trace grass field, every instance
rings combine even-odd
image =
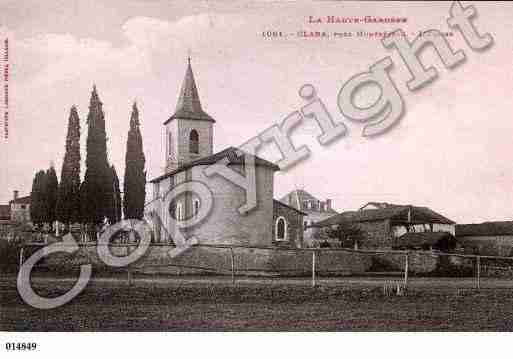
[[[277,279],[238,279],[235,287],[228,277],[162,277],[136,276],[129,288],[124,277],[95,278],[80,295],[64,306],[51,310],[39,310],[26,305],[17,293],[15,275],[0,278],[0,330],[5,331],[236,331],[342,331],[346,330],[393,331],[431,330],[454,331],[508,331],[513,329],[513,284],[511,280],[484,279],[482,291],[472,290],[473,279],[425,278],[411,278],[407,296],[384,297],[381,290],[383,281],[392,279],[374,277],[320,278],[316,288],[311,288],[309,278]],[[48,275],[36,275],[33,279],[33,286],[41,295],[54,296],[62,294],[74,284],[73,279],[52,277]]]

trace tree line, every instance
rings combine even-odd
[[[58,221],[68,226],[74,223],[90,225],[100,225],[106,221],[110,224],[118,222],[122,217],[142,219],[144,211],[146,178],[144,153],[137,104],[133,104],[130,119],[125,159],[125,169],[122,200],[119,180],[115,167],[109,163],[107,151],[107,137],[105,127],[105,114],[95,85],[90,99],[89,112],[87,117],[86,170],[82,182],[80,176],[81,167],[80,140],[80,120],[76,106],[72,106],[69,115],[64,159],[59,183],[53,164],[48,170],[40,170],[35,174],[32,185],[30,213],[32,222],[37,228],[47,223],[53,228],[53,222]]]

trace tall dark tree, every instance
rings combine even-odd
[[[107,158],[106,135],[104,113],[102,108],[102,104],[97,93],[96,86],[94,86],[90,100],[89,113],[87,118],[88,130],[86,149],[87,149],[86,162],[86,169],[83,186],[82,197],[82,218],[85,223],[96,224],[102,223],[105,218],[110,199],[110,168]]]
[[[71,109],[69,117],[64,159],[61,172],[61,181],[59,186],[56,210],[56,218],[61,222],[67,224],[80,222],[80,162],[81,158],[80,153],[80,120],[75,105]]]
[[[58,181],[56,173],[53,165],[46,171],[46,187],[45,191],[46,201],[46,215],[45,222],[50,224],[53,229],[53,224],[56,219],[56,209],[58,186]]]
[[[111,166],[110,176],[112,189],[110,205],[108,209],[107,217],[110,224],[113,224],[121,220],[121,197],[119,183],[119,179],[116,171],[114,165]]]
[[[31,199],[30,214],[32,222],[36,225],[39,226],[46,222],[47,217],[46,202],[46,172],[43,170],[39,170],[36,174],[33,180],[32,188],[31,193]]]
[[[145,158],[143,150],[142,136],[140,130],[139,114],[136,102],[133,105],[130,121],[130,128],[128,134],[125,164],[123,205],[124,217],[127,218],[142,219],[144,212],[146,177],[146,173],[144,169],[145,165]]]

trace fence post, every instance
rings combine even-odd
[[[312,251],[312,287],[315,287],[316,285],[315,269],[316,265],[316,253],[315,249],[313,250]]]
[[[407,251],[405,255],[405,261],[404,278],[404,285],[405,289],[407,288],[408,284],[408,280],[409,262],[409,252]]]
[[[127,282],[128,286],[131,286],[132,283],[131,272],[129,268],[127,268]]]
[[[477,271],[476,286],[479,291],[480,287],[480,276],[481,276],[480,256],[476,256],[476,263]]]
[[[232,281],[232,285],[235,285],[235,265],[234,252],[232,247],[230,247],[231,263],[231,271]]]

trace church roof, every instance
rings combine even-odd
[[[164,179],[172,176],[178,173],[198,165],[211,165],[216,163],[226,158],[228,159],[228,165],[244,165],[244,155],[238,155],[237,152],[238,151],[244,152],[236,147],[229,147],[224,150],[211,155],[203,157],[197,160],[186,163],[177,169],[169,172],[163,175],[158,177],[151,180],[150,183],[158,182]],[[279,166],[273,163],[259,157],[255,155],[255,165],[257,166],[268,167],[276,171],[280,170]]]
[[[208,121],[215,122],[215,120],[203,110],[200,101],[198,92],[189,58],[185,76],[180,92],[175,112],[168,120],[164,122],[164,125],[176,118]]]

